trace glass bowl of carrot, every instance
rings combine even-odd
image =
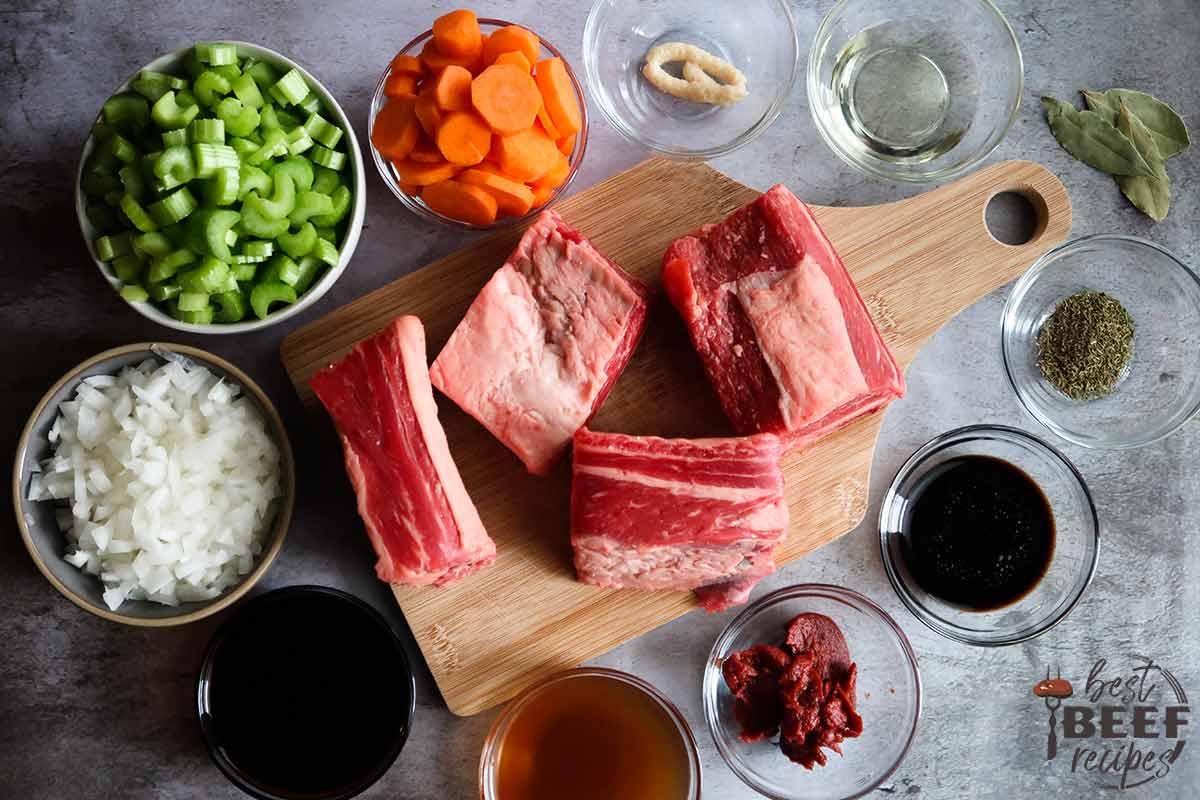
[[[473,12],[459,9],[436,19],[432,28],[413,39],[393,58],[379,79],[372,101],[369,118],[371,153],[382,180],[403,205],[422,218],[467,229],[490,229],[519,224],[552,204],[571,184],[584,158],[588,135],[588,117],[582,86],[559,50],[526,27],[500,19],[477,18]]]

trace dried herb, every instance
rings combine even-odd
[[[1116,176],[1116,180],[1127,198],[1137,207],[1157,222],[1165,218],[1170,208],[1170,182],[1165,169],[1165,160],[1161,155],[1152,133],[1140,118],[1132,114],[1128,106],[1122,102],[1118,114],[1118,129],[1130,139],[1155,172],[1154,177],[1132,176]]]
[[[1094,399],[1110,394],[1124,374],[1132,355],[1134,324],[1126,309],[1114,298],[1104,293],[1083,290],[1060,301],[1037,335],[1038,366],[1047,380],[1067,397],[1078,400]]]
[[[1190,138],[1184,121],[1172,107],[1151,95],[1130,89],[1116,88],[1101,92],[1086,90],[1082,92],[1089,109],[1103,114],[1110,123],[1117,125],[1117,116],[1121,103],[1125,104],[1133,115],[1140,119],[1151,132],[1162,158],[1167,159],[1186,150],[1190,144]]]
[[[1153,176],[1153,171],[1129,139],[1101,114],[1093,111],[1080,111],[1070,104],[1048,97],[1042,97],[1042,102],[1052,132],[1061,146],[1077,159],[1095,168],[1114,175],[1134,175]]]

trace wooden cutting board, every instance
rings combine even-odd
[[[451,712],[468,716],[499,703],[553,672],[580,664],[697,607],[691,593],[601,590],[575,581],[568,538],[569,465],[564,463],[548,478],[531,477],[508,450],[451,402],[439,396],[440,413],[455,460],[500,554],[493,566],[444,588],[392,588]],[[817,218],[847,265],[897,361],[906,368],[924,342],[960,310],[1021,274],[1038,256],[1065,239],[1071,226],[1071,204],[1060,180],[1038,164],[1003,162],[908,200],[867,208],[814,207]],[[557,210],[605,253],[635,275],[658,287],[661,256],[672,239],[721,218],[760,194],[702,164],[655,160],[646,161],[563,202]],[[480,289],[511,252],[521,232],[512,231],[482,241],[379,289],[291,334],[282,344],[282,358],[302,400],[317,412],[315,424],[330,424],[309,387],[309,377],[401,313],[417,314],[425,324],[432,361]],[[661,295],[653,308],[645,338],[591,426],[598,430],[669,436],[723,435],[730,432],[674,308]],[[883,416],[878,414],[855,423],[784,462],[792,524],[775,560],[784,565],[854,529],[865,515],[872,454]],[[985,206],[996,193],[1017,191],[1031,200],[1040,217],[1033,240],[1015,248],[995,241],[984,224]]]

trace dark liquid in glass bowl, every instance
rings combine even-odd
[[[969,455],[948,460],[930,471],[912,493],[908,532],[903,543],[904,558],[917,583],[930,594],[972,611],[989,611],[1011,605],[1027,595],[1045,576],[1054,554],[1055,526],[1051,505],[1038,484],[1022,470],[1004,460],[988,456]]]
[[[258,797],[343,798],[358,793],[379,778],[393,762],[407,735],[413,707],[413,678],[400,644],[381,617],[360,601],[343,593],[318,587],[292,587],[257,597],[237,611],[219,630],[206,657],[200,680],[201,724],[215,762],[233,782]]]

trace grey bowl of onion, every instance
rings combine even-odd
[[[290,523],[296,491],[294,456],[280,417],[265,393],[241,370],[218,357],[196,348],[164,343],[139,343],[105,351],[79,364],[56,382],[40,400],[20,435],[13,468],[12,495],[20,536],[39,570],[56,589],[78,607],[107,620],[137,626],[159,627],[179,625],[205,618],[235,603],[262,577],[280,551]],[[266,433],[278,452],[278,498],[272,501],[273,516],[257,538],[259,551],[252,559],[252,567],[214,598],[184,601],[174,605],[142,599],[126,599],[114,610],[105,600],[105,585],[100,578],[65,560],[71,546],[56,517],[70,507],[61,502],[29,500],[42,464],[53,454],[49,436],[64,402],[74,399],[87,378],[115,375],[150,360],[160,365],[175,360],[183,364],[203,366],[226,386],[236,385],[262,421]],[[213,513],[206,507],[199,514]]]

